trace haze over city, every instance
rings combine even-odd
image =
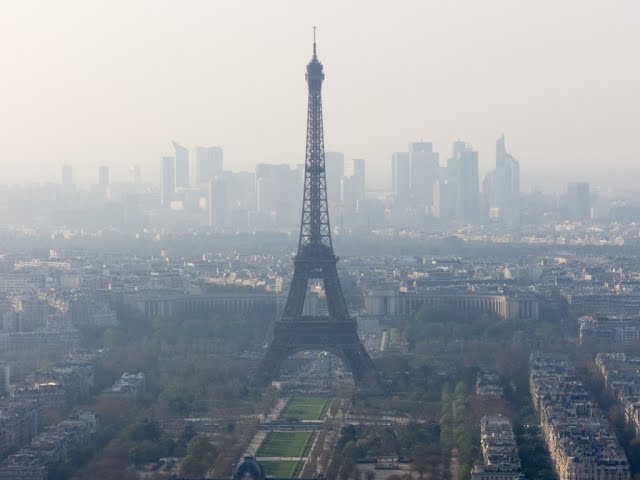
[[[172,153],[171,139],[187,145],[221,145],[225,151],[225,167],[231,170],[253,170],[257,162],[301,164],[304,159],[304,124],[306,104],[300,66],[308,56],[312,25],[318,25],[319,48],[330,76],[324,85],[327,149],[343,151],[350,158],[367,159],[367,187],[389,189],[389,163],[392,152],[405,150],[408,141],[430,140],[443,159],[450,154],[451,142],[462,138],[478,150],[481,176],[493,166],[495,138],[505,132],[510,150],[517,153],[523,172],[522,189],[561,190],[568,181],[586,180],[598,187],[630,188],[638,170],[640,103],[636,85],[640,84],[640,6],[635,1],[521,1],[496,0],[489,2],[460,1],[452,2],[225,2],[117,1],[5,2],[0,19],[0,50],[3,60],[0,119],[4,183],[58,180],[62,164],[72,164],[78,183],[95,183],[97,165],[110,164],[114,180],[125,179],[130,165],[140,164],[147,180],[159,181],[159,157]]]
[[[640,6],[632,2],[522,0],[369,2],[62,1],[15,1],[0,9],[0,162],[0,480],[640,480],[640,199],[638,158]]]

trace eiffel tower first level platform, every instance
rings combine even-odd
[[[360,383],[370,374],[375,372],[373,364],[358,335],[356,322],[349,314],[341,287],[336,265],[338,260],[333,251],[327,198],[321,94],[321,86],[324,79],[323,67],[316,56],[315,29],[314,32],[313,57],[307,67],[308,101],[307,134],[304,184],[300,234],[297,254],[294,261],[294,271],[282,318],[274,325],[273,338],[253,379],[254,386],[265,386],[278,376],[283,360],[298,352],[310,350],[327,351],[339,357],[351,371],[356,383]],[[313,279],[322,280],[329,314],[322,317],[302,315],[309,282]]]

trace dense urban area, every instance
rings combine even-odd
[[[157,159],[160,175],[144,176],[140,165],[131,166],[129,181],[111,181],[109,165],[100,166],[91,186],[76,181],[72,164],[61,165],[60,182],[0,186],[0,480],[413,480],[640,480],[640,194],[572,181],[560,192],[522,189],[520,164],[500,134],[495,143],[495,165],[481,177],[476,149],[460,139],[442,156],[430,141],[415,141],[388,154],[388,189],[370,189],[366,174],[367,160],[325,150],[321,89],[325,76],[318,54],[315,26],[306,73],[308,104],[305,154],[297,165],[258,163],[252,172],[226,169],[223,148],[167,143],[167,154]],[[120,65],[127,76],[138,61]]]
[[[409,154],[393,154],[394,190],[387,194],[364,191],[364,161],[354,161],[340,176],[331,170],[340,155],[327,153],[327,173],[333,234],[342,291],[379,378],[356,385],[341,359],[327,352],[302,351],[286,361],[278,378],[265,389],[254,388],[250,381],[273,335],[273,323],[282,316],[293,274],[303,170],[277,165],[260,165],[253,174],[224,172],[221,149],[196,149],[192,159],[176,144],[176,156],[165,160],[161,187],[143,182],[137,168],[130,183],[109,184],[107,169],[100,169],[99,184],[88,189],[72,184],[70,167],[64,166],[61,184],[4,188],[1,231],[0,435],[1,479],[222,478],[255,472],[278,478],[441,478],[482,480],[590,478],[624,480],[640,474],[640,258],[637,247],[639,233],[632,196],[606,197],[574,183],[560,197],[518,193],[517,179],[501,171],[518,165],[499,138],[495,171],[490,179],[512,179],[509,208],[484,192],[475,194],[470,216],[463,198],[436,187],[463,182],[467,164],[478,161],[465,145],[456,143],[453,159],[438,171],[433,191],[423,203],[416,198],[402,168],[438,160],[428,143],[411,144]],[[323,281],[308,284],[303,315],[324,315],[328,308]],[[181,186],[172,175],[181,169],[181,154],[186,165],[195,164],[196,177]],[[437,215],[437,194],[448,207],[449,216]]]

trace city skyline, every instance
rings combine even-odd
[[[423,480],[640,480],[640,191],[634,184],[639,143],[631,130],[640,119],[634,58],[640,8],[627,0],[606,6],[593,2],[535,0],[361,2],[314,4],[291,0],[276,3],[151,0],[105,2],[13,0],[0,17],[0,51],[7,74],[0,77],[0,138],[4,160],[0,189],[0,480],[192,480]],[[11,183],[22,174],[28,183]]]
[[[55,180],[62,164],[73,164],[78,182],[89,183],[99,165],[110,165],[114,181],[127,177],[129,166],[139,163],[147,178],[160,178],[158,158],[171,153],[171,139],[189,145],[221,145],[230,170],[252,170],[257,162],[300,164],[304,155],[299,118],[304,118],[304,103],[296,99],[301,90],[293,67],[305,58],[311,25],[318,24],[323,56],[333,65],[326,93],[336,99],[328,108],[333,120],[325,127],[331,140],[326,149],[345,152],[345,158],[366,158],[370,188],[388,188],[388,158],[412,141],[431,141],[440,153],[458,138],[470,143],[478,151],[480,176],[493,167],[493,141],[504,132],[522,164],[523,192],[542,182],[597,181],[604,186],[631,186],[638,146],[631,129],[638,123],[638,98],[633,89],[638,79],[633,44],[637,44],[636,5],[622,1],[611,7],[589,2],[555,4],[529,1],[519,5],[498,1],[482,6],[466,2],[443,5],[412,2],[396,7],[352,5],[333,16],[335,6],[307,8],[303,5],[269,6],[248,3],[249,9],[196,2],[194,10],[159,2],[132,5],[67,3],[67,10],[26,2],[9,6],[2,34],[4,44],[20,43],[21,52],[6,51],[10,75],[3,80],[7,99],[0,117],[5,156],[13,162],[2,183]],[[101,19],[121,19],[117,36],[102,27]],[[251,79],[256,68],[271,72],[258,84]],[[563,28],[568,21],[574,26],[570,38]],[[29,28],[18,28],[28,16],[32,22]],[[580,166],[580,179],[572,173]]]

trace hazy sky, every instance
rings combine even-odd
[[[555,185],[580,178],[606,184],[616,180],[632,186],[640,172],[640,1],[543,0],[395,1],[298,0],[280,1],[4,0],[0,5],[0,183],[58,179],[62,163],[71,163],[78,182],[96,182],[98,164],[110,164],[114,180],[126,178],[129,165],[139,163],[146,179],[158,180],[160,155],[170,154],[173,139],[188,145],[222,145],[227,169],[252,169],[256,162],[301,163],[304,159],[306,107],[305,67],[311,55],[312,25],[318,25],[318,54],[325,67],[324,102],[326,147],[366,159],[369,186],[388,186],[391,152],[405,150],[409,140],[432,140],[443,161],[448,157],[453,139],[467,140],[479,150],[481,173],[493,167],[496,137],[504,131],[509,151],[521,161],[524,188],[550,180]]]

